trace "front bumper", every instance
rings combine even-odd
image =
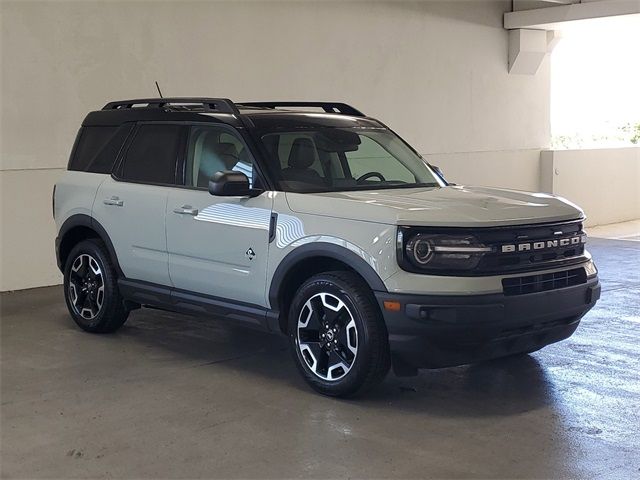
[[[475,295],[412,295],[376,292],[376,296],[386,323],[395,368],[401,366],[412,368],[437,368],[466,364],[519,353],[535,351],[549,344],[568,338],[576,329],[581,318],[593,307],[600,296],[600,284],[597,277],[591,277],[583,284],[570,287],[530,294],[507,296],[503,294]],[[396,311],[385,310],[384,301],[400,301],[400,309]]]

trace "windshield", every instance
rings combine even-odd
[[[427,166],[426,162],[391,131],[383,129],[341,128],[318,128],[301,130],[269,132],[261,136],[261,140],[271,156],[270,166],[280,190],[296,192],[324,192],[335,191],[444,186],[445,182]]]

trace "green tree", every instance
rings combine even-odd
[[[634,124],[628,123],[620,128],[624,133],[628,135],[629,141],[635,145],[640,143],[640,122]]]

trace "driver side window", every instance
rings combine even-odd
[[[356,179],[368,173],[375,172],[380,173],[387,180],[401,181],[409,183],[415,182],[415,177],[410,170],[396,160],[391,154],[375,141],[365,135],[360,135],[361,143],[356,151],[349,151],[345,152],[346,159],[353,178]],[[373,179],[377,181],[378,177]]]
[[[251,187],[253,183],[254,172],[252,157],[241,137],[234,131],[222,126],[194,126],[190,128],[185,173],[185,185],[190,187],[207,188],[209,180],[217,171],[230,170],[244,173],[248,178]]]

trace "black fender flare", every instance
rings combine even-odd
[[[56,256],[58,267],[64,273],[64,265],[61,256],[60,248],[67,233],[74,228],[82,226],[93,230],[104,243],[113,262],[119,277],[124,279],[124,275],[119,264],[116,252],[112,242],[106,230],[97,220],[86,214],[74,214],[65,220],[60,229],[56,241]]]
[[[383,292],[387,292],[386,286],[374,268],[360,256],[354,252],[346,248],[331,243],[322,242],[318,242],[299,246],[285,256],[278,266],[271,280],[269,291],[269,301],[272,310],[279,310],[278,299],[279,299],[281,287],[289,272],[300,262],[313,257],[325,257],[342,262],[347,265],[362,277],[373,291]]]

